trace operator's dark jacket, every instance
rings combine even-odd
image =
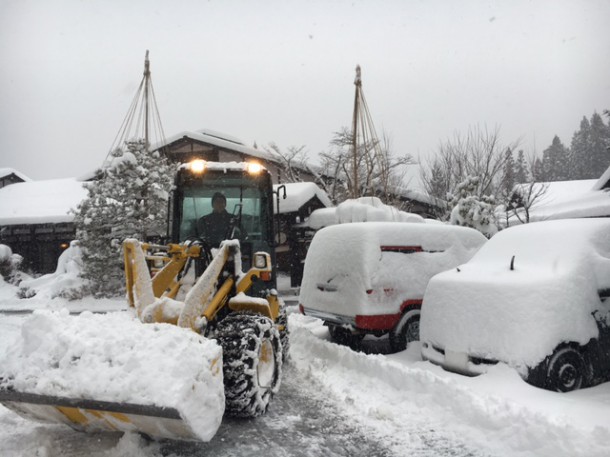
[[[221,212],[213,212],[200,218],[197,222],[197,230],[198,236],[208,241],[211,247],[218,247],[220,243],[230,235],[228,232],[230,225],[231,216],[225,209]]]

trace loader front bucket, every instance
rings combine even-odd
[[[77,430],[88,432],[106,431],[137,432],[151,437],[186,440],[199,440],[202,438],[182,419],[178,409],[136,404],[120,403],[78,399],[26,393],[4,388],[0,390],[0,404],[13,411],[25,418],[50,423],[63,423]]]
[[[110,431],[137,432],[156,438],[208,441],[214,436],[221,423],[225,407],[222,361],[222,350],[215,340],[210,340],[190,330],[167,324],[143,324],[131,312],[102,314],[84,313],[74,317],[65,310],[59,312],[38,310],[24,322],[19,336],[0,358],[0,404],[26,418],[49,423],[62,423],[82,431]]]

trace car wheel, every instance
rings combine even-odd
[[[588,378],[589,368],[581,351],[571,346],[563,346],[556,349],[548,360],[546,371],[546,379],[544,387],[549,390],[564,392],[573,391],[585,386]]]
[[[360,346],[365,335],[358,334],[354,334],[348,329],[340,326],[334,325],[328,325],[328,327],[331,338],[332,341],[338,344],[348,346],[353,349],[358,349]]]
[[[394,352],[399,352],[405,350],[410,342],[415,341],[419,341],[419,334],[420,312],[420,308],[411,308],[404,313],[395,327],[391,330],[389,335],[390,345]]]

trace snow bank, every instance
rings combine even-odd
[[[445,225],[401,223],[368,222],[336,225],[325,228],[316,233],[307,254],[301,287],[300,300],[304,306],[346,316],[397,313],[406,299],[421,299],[430,278],[436,274],[466,262],[486,241],[483,235],[473,229]],[[420,247],[424,252],[403,253],[395,249],[401,247]]]
[[[372,436],[384,441],[398,455],[445,455],[441,450],[444,442],[451,446],[447,454],[492,455],[523,457],[572,457],[576,456],[603,457],[610,455],[610,430],[607,424],[609,405],[599,401],[593,392],[577,392],[563,394],[541,390],[528,385],[511,368],[501,364],[485,375],[471,378],[449,373],[426,362],[413,361],[409,350],[390,356],[362,354],[325,340],[329,334],[320,321],[297,314],[291,314],[288,319],[291,330],[291,359],[305,385],[314,381],[329,389],[333,399],[347,417],[358,422]]]
[[[548,356],[560,342],[569,341],[585,344],[592,338],[598,336],[598,329],[592,314],[600,304],[598,289],[610,288],[610,219],[589,219],[540,222],[506,229],[493,237],[470,262],[460,267],[460,271],[454,270],[443,273],[432,279],[425,294],[420,329],[421,341],[429,341],[442,348],[503,361],[519,369],[522,374]],[[514,255],[514,270],[509,269]]]
[[[129,313],[95,314],[87,312],[72,317],[65,309],[60,312],[36,311],[23,325],[20,338],[16,339],[0,361],[0,376],[17,391],[40,394],[114,402],[125,402],[175,408],[199,438],[205,441],[210,440],[220,425],[224,409],[224,393],[222,371],[222,351],[215,341],[209,340],[189,330],[166,324],[143,324]]]

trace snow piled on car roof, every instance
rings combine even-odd
[[[600,304],[598,290],[610,287],[610,219],[577,219],[543,222],[509,228],[496,235],[466,264],[455,270],[440,274],[430,281],[424,299],[420,329],[421,339],[441,348],[508,363],[524,374],[553,352],[556,346],[563,342],[587,343],[590,339],[598,336],[598,328],[591,314]]]
[[[333,208],[323,208],[313,211],[308,220],[302,225],[310,228],[317,229],[331,225],[358,222],[401,222],[424,223],[425,219],[416,214],[399,210],[392,206],[384,204],[378,197],[361,197],[357,199],[348,199]]]

